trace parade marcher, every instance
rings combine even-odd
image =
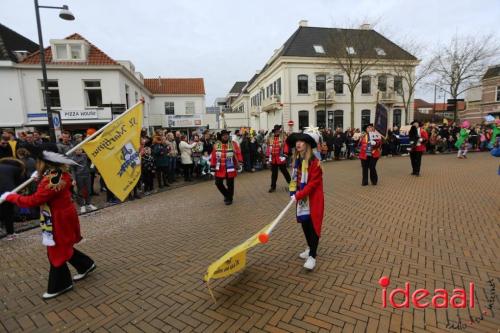
[[[211,166],[211,170],[215,177],[215,183],[218,189],[224,197],[224,201],[226,205],[231,205],[233,201],[234,191],[234,179],[237,175],[239,167],[243,160],[239,146],[235,141],[229,140],[230,131],[222,130],[220,133],[220,141],[216,142],[213,147],[210,164]],[[226,180],[227,187],[223,185],[224,180]]]
[[[37,171],[41,178],[36,193],[26,196],[11,192],[6,192],[2,194],[1,198],[20,207],[30,207],[41,206],[41,215],[42,243],[46,246],[50,267],[47,292],[42,295],[44,299],[54,298],[73,288],[73,281],[80,281],[96,268],[95,261],[73,247],[81,240],[79,220],[76,209],[71,197],[71,176],[68,170],[68,166],[77,164],[71,159],[58,153],[58,148],[53,144],[43,144],[33,149],[33,153],[37,158]],[[78,274],[72,278],[67,263],[68,262],[77,269]]]
[[[428,138],[427,131],[423,129],[423,123],[417,121],[413,121],[411,124],[412,126],[409,132],[409,138],[411,146],[410,151],[410,156],[412,168],[412,175],[419,176],[420,174],[421,163],[422,155],[426,150],[426,145]]]
[[[377,185],[378,181],[378,177],[376,169],[376,165],[379,158],[380,158],[381,152],[382,141],[380,136],[376,134],[373,124],[369,124],[366,129],[365,133],[360,137],[359,142],[360,151],[359,156],[360,161],[361,159],[362,173],[362,186],[368,186],[368,172],[372,185]]]
[[[458,135],[457,140],[455,143],[455,147],[458,151],[457,156],[457,158],[462,159],[467,157],[466,155],[468,151],[469,139],[470,132],[469,128],[470,124],[467,120],[462,123],[461,128],[461,129]]]
[[[271,186],[268,192],[270,193],[276,191],[276,186],[278,175],[278,168],[285,178],[286,182],[290,183],[291,178],[289,173],[287,169],[287,156],[289,149],[285,139],[286,139],[281,129],[282,125],[275,125],[270,136],[267,148],[267,152],[266,154],[268,161],[271,166],[272,173],[271,178]]]
[[[313,150],[319,143],[319,134],[313,129],[304,131],[304,133],[293,133],[287,138],[287,142],[290,147],[295,147],[292,163],[293,168],[292,177],[289,188],[292,199],[297,202],[296,209],[296,218],[298,223],[301,223],[308,247],[305,251],[299,254],[299,257],[306,260],[304,267],[309,270],[313,270],[316,265],[316,259],[324,212],[324,199],[322,169],[319,159],[313,154]]]

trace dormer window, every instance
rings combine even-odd
[[[319,54],[325,54],[325,51],[322,45],[313,45],[313,47],[316,53]]]
[[[375,48],[375,50],[378,56],[386,56],[386,53],[384,49],[380,48]]]
[[[346,50],[349,55],[353,55],[356,54],[355,50],[352,46],[348,46],[347,48],[346,46]]]
[[[86,61],[87,56],[88,46],[83,40],[59,40],[57,41],[51,41],[52,46],[52,50],[55,50],[55,54],[53,51],[53,57],[55,61]]]

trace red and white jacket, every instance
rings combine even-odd
[[[271,164],[276,165],[286,164],[286,156],[289,152],[289,148],[286,142],[285,138],[280,138],[280,136],[273,136],[269,143],[267,147],[266,154],[267,159]]]
[[[237,142],[229,140],[227,143],[223,143],[220,141],[214,144],[211,156],[210,164],[211,168],[215,173],[215,177],[220,178],[233,178],[237,176],[237,171],[239,167],[239,164],[243,162],[243,159],[240,148]],[[233,166],[228,167],[227,162],[228,156],[233,164]]]
[[[367,155],[367,149],[368,145],[371,145],[369,135],[370,134],[366,133],[360,138],[359,143],[360,149],[359,158],[363,160],[366,160],[368,156]],[[372,140],[376,142],[376,144],[371,146],[371,154],[373,158],[379,158],[381,155],[381,150],[382,142],[381,138],[376,138]]]

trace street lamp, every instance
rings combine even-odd
[[[61,7],[47,6],[41,6],[38,4],[38,0],[34,0],[38,34],[39,44],[40,59],[42,70],[43,80],[43,84],[44,88],[43,90],[46,107],[49,129],[50,138],[52,142],[56,142],[56,138],[53,119],[51,109],[48,87],[48,83],[46,67],[41,25],[40,15],[39,10],[41,8],[56,9],[60,9],[59,18],[66,20],[74,20],[75,18],[66,4]]]

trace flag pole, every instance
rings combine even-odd
[[[285,214],[295,201],[291,198],[289,202],[276,218],[269,227],[266,232],[260,233],[258,236],[259,241],[262,243],[267,243],[269,236],[274,229],[281,220]]]
[[[78,149],[84,144],[89,141],[93,139],[107,128],[112,125],[115,121],[126,115],[127,113],[138,105],[140,104],[144,104],[144,100],[142,97],[141,100],[124,112],[115,119],[110,122],[101,128],[91,135],[86,138],[81,142],[66,152],[65,155],[69,155],[71,154]],[[36,179],[33,177],[31,177],[11,191],[9,192],[16,193],[18,192],[33,182]],[[5,201],[1,199],[0,199],[0,204],[1,204]]]

